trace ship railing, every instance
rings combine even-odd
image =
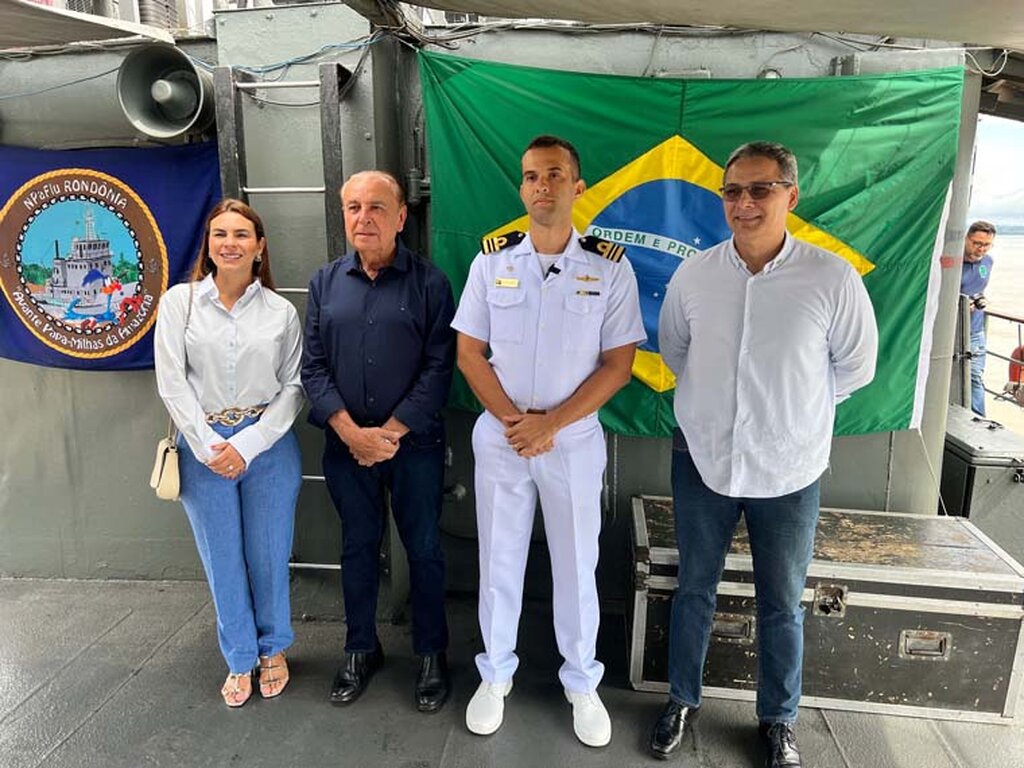
[[[993,349],[990,342],[986,344],[986,357],[999,359],[1007,364],[1007,380],[1002,391],[995,391],[986,387],[985,391],[999,400],[1015,404],[1019,407],[1024,408],[1024,316],[1004,312],[985,309],[986,329],[990,328],[993,321],[1000,323],[1011,323],[1014,327],[1016,338],[1016,344],[1013,351],[1008,356]],[[987,332],[986,336],[991,340],[991,335]]]

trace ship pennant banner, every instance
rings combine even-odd
[[[184,279],[198,251],[206,215],[221,195],[216,144],[207,143],[172,147],[60,151],[0,147],[0,288],[0,357],[44,366],[94,370],[127,370],[153,367],[152,331],[158,302],[168,285]]]
[[[518,194],[521,152],[532,137],[545,132],[567,138],[578,147],[588,188],[573,210],[577,230],[623,244],[638,280],[647,340],[638,353],[631,382],[600,412],[603,424],[614,432],[639,436],[666,436],[674,425],[672,402],[675,380],[658,355],[657,320],[667,283],[681,261],[729,237],[718,190],[729,153],[740,144],[755,140],[779,141],[794,150],[799,162],[801,200],[787,223],[793,235],[829,249],[850,262],[862,276],[873,303],[880,332],[880,351],[875,381],[838,407],[836,434],[857,434],[919,427],[939,287],[942,234],[957,151],[963,69],[950,68],[875,76],[766,80],[672,80],[543,70],[420,52],[419,64],[426,111],[432,185],[432,254],[460,294],[481,237],[528,226]],[[451,404],[472,409],[479,407],[462,378],[457,379]]]

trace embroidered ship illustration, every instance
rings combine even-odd
[[[42,289],[32,298],[56,317],[83,328],[93,328],[99,323],[110,323],[119,319],[112,305],[120,297],[122,306],[128,300],[124,298],[134,284],[123,285],[114,274],[113,256],[108,239],[98,236],[91,206],[86,206],[84,213],[84,237],[73,236],[68,254],[61,256],[59,240],[54,240],[54,253],[52,267]]]

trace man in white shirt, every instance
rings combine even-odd
[[[458,366],[485,409],[474,427],[475,494],[480,554],[479,616],[485,651],[475,658],[482,680],[466,711],[468,730],[481,736],[495,732],[502,724],[504,703],[519,661],[515,651],[525,569],[536,502],[540,497],[552,567],[554,620],[557,645],[565,661],[558,674],[573,709],[574,732],[587,746],[602,747],[611,739],[611,721],[596,691],[605,667],[595,658],[599,608],[595,577],[601,519],[600,496],[607,449],[596,411],[630,379],[636,344],[646,339],[640,312],[636,279],[621,246],[573,231],[572,203],[584,193],[577,151],[568,141],[550,135],[534,138],[523,154],[520,194],[530,219],[529,233],[513,232],[485,240],[482,251],[474,260],[452,325],[458,332]]]
[[[679,747],[685,726],[700,706],[702,673],[724,559],[740,515],[744,515],[753,557],[757,608],[758,670],[757,713],[771,768],[801,766],[794,730],[801,690],[803,609],[800,605],[819,512],[819,479],[828,463],[836,404],[873,379],[877,349],[877,328],[870,300],[857,271],[836,255],[793,238],[786,230],[787,215],[799,201],[796,157],[782,145],[757,141],[737,148],[727,161],[721,194],[732,238],[686,260],[672,276],[659,318],[659,347],[664,360],[677,377],[674,410],[679,427],[674,436],[672,466],[673,501],[680,564],[670,626],[669,701],[651,733],[650,750],[655,757],[667,758]]]

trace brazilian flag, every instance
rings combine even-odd
[[[648,341],[639,350],[631,381],[601,412],[602,423],[612,431],[635,436],[666,436],[674,425],[671,405],[675,380],[658,355],[657,320],[667,283],[682,260],[729,237],[718,193],[727,156],[738,145],[753,140],[780,141],[796,153],[800,171],[800,202],[787,223],[793,235],[833,251],[857,268],[871,297],[881,336],[876,380],[838,407],[835,432],[848,435],[919,427],[940,277],[939,261],[946,208],[957,152],[963,69],[949,68],[881,75],[769,80],[672,80],[544,70],[421,52],[419,62],[426,113],[432,184],[432,254],[460,294],[481,237],[527,226],[519,193],[521,152],[532,137],[545,132],[567,138],[578,148],[588,189],[573,211],[577,230],[623,244],[636,273]],[[453,390],[452,405],[469,408],[480,407],[461,378]]]

